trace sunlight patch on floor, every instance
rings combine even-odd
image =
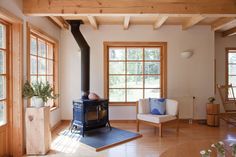
[[[54,139],[54,140],[51,145],[51,150],[54,150],[59,152],[71,154],[76,152],[76,151],[81,145],[81,143],[79,141],[81,137],[80,136],[78,140],[78,138],[68,137],[67,134],[63,134],[65,133],[65,129],[64,131],[60,132],[58,137]]]

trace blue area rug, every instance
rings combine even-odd
[[[91,147],[97,151],[100,151],[122,143],[130,141],[138,138],[143,136],[141,134],[135,133],[128,131],[115,128],[113,126],[111,131],[108,127],[104,127],[102,128],[91,130],[86,132],[84,137],[83,137],[78,133],[80,132],[71,132],[68,130],[63,131],[61,134],[61,135],[69,137],[74,139],[75,140],[84,144]]]

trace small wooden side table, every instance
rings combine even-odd
[[[46,106],[48,107],[42,107],[38,108],[34,107],[30,107],[26,108],[25,118],[26,134],[26,151],[27,155],[44,155],[49,151],[51,142],[50,120],[50,107]]]
[[[217,127],[215,126],[219,126],[219,110],[220,110],[219,106],[220,108],[219,104],[216,104],[208,103],[206,108],[207,114],[207,125]]]

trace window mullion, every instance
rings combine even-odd
[[[127,102],[127,93],[128,95],[127,86],[127,80],[128,82],[127,77],[127,47],[125,47],[125,102]]]
[[[39,50],[38,45],[38,37],[36,37],[36,55],[37,53],[36,58],[36,66],[37,72],[36,70],[37,78],[36,76],[37,80],[38,81],[39,81],[38,74],[38,53],[39,55],[38,50]]]
[[[142,60],[143,64],[143,74],[142,72],[143,76],[143,98],[145,98],[145,55],[144,51],[145,51],[143,47],[142,50],[143,56],[142,54],[143,58]]]

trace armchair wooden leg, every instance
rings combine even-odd
[[[179,132],[179,118],[177,121],[177,128],[176,129],[178,135]]]
[[[162,137],[162,124],[159,124],[159,136]]]
[[[139,132],[139,123],[140,123],[138,119],[136,120],[137,126],[137,132]]]

